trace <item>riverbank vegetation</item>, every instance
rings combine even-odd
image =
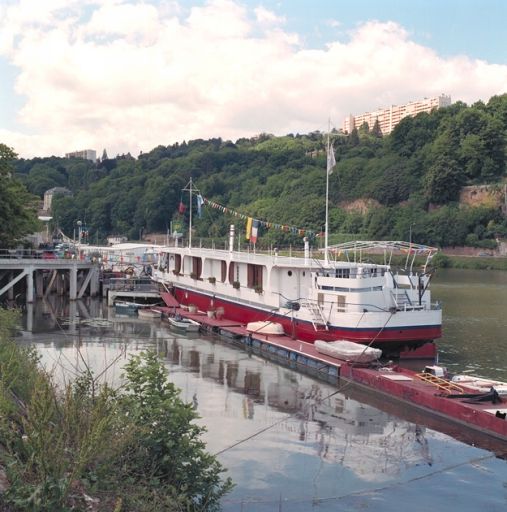
[[[179,396],[179,390],[167,380],[166,368],[154,353],[146,353],[131,358],[125,368],[125,382],[122,390],[115,390],[106,385],[97,385],[90,371],[63,387],[55,385],[51,376],[39,367],[35,351],[20,347],[11,339],[17,322],[11,312],[0,309],[0,492],[0,509],[6,511],[64,511],[69,510],[110,511],[218,511],[220,498],[232,488],[231,480],[223,477],[223,469],[214,456],[206,452],[201,437],[204,429],[195,424],[197,415],[191,404],[184,403]]]
[[[146,232],[167,232],[171,224],[181,227],[189,220],[188,195],[181,192],[191,176],[204,197],[226,207],[227,211],[205,207],[201,218],[194,214],[195,236],[225,238],[230,223],[239,219],[226,212],[230,209],[266,222],[298,227],[312,233],[322,232],[324,223],[326,176],[325,133],[315,132],[277,137],[267,134],[233,142],[220,139],[198,140],[159,146],[135,159],[129,154],[108,158],[106,153],[98,164],[82,160],[51,157],[15,161],[15,172],[31,192],[40,196],[50,187],[61,186],[71,189],[74,197],[57,197],[54,202],[53,219],[68,234],[72,234],[77,218],[86,223],[90,241],[102,242],[109,233],[124,234],[137,240]],[[446,108],[403,119],[389,136],[382,137],[377,130],[364,126],[347,134],[334,130],[331,136],[338,164],[330,178],[330,230],[332,234],[348,233],[363,239],[408,240],[441,247],[450,246],[496,247],[496,239],[507,237],[507,222],[502,207],[505,203],[507,112],[507,94],[471,106],[458,102]],[[301,243],[300,236],[291,230],[271,229],[261,231],[261,241],[283,245]],[[463,186],[486,185],[489,191],[487,200],[469,204],[459,200]],[[181,215],[180,203],[186,204],[186,211]]]

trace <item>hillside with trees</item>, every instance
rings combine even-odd
[[[326,169],[326,134],[315,132],[277,137],[266,134],[233,142],[220,139],[196,140],[165,146],[161,145],[135,159],[129,155],[106,158],[96,164],[83,160],[52,157],[15,161],[16,177],[23,182],[31,193],[42,196],[44,191],[56,186],[69,187],[74,197],[56,197],[53,204],[54,219],[65,233],[71,234],[78,218],[87,224],[91,241],[102,242],[109,233],[124,234],[134,240],[148,232],[166,232],[172,220],[182,220],[178,212],[179,202],[186,202],[188,215],[188,195],[181,192],[191,176],[204,197],[235,211],[264,221],[295,226],[318,233],[324,229]],[[337,164],[330,178],[330,239],[338,241],[340,237],[378,239],[409,239],[437,246],[470,245],[489,247],[495,246],[495,238],[507,236],[507,220],[499,205],[491,204],[474,207],[458,203],[460,191],[464,185],[485,184],[502,187],[506,174],[507,95],[492,97],[486,104],[479,102],[471,106],[458,102],[449,107],[403,120],[389,136],[382,137],[377,129],[364,126],[347,135],[336,131],[331,133]],[[229,224],[238,220],[218,210],[204,207],[202,218],[195,218],[196,237],[219,237],[225,235]],[[297,235],[283,230],[269,229],[261,232],[261,242],[282,244],[295,243]]]

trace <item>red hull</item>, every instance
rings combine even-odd
[[[334,327],[328,330],[316,330],[310,321],[294,320],[284,315],[271,314],[267,311],[256,309],[250,306],[215,298],[188,290],[175,288],[174,292],[177,300],[183,305],[194,304],[202,311],[206,311],[220,307],[224,307],[224,317],[245,324],[250,322],[270,320],[282,324],[286,334],[298,339],[309,342],[313,342],[317,339],[328,341],[343,339],[363,343],[369,343],[375,338],[374,345],[386,349],[392,349],[397,351],[404,348],[417,348],[441,336],[441,326],[431,326],[399,328],[384,328],[380,334],[378,329],[361,329],[339,328]]]

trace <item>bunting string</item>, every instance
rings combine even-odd
[[[250,224],[254,223],[267,229],[276,229],[288,233],[301,236],[306,236],[310,237],[319,236],[313,231],[299,228],[285,224],[279,224],[261,220],[253,218],[249,216],[236,211],[203,197],[202,200],[202,204],[211,208],[247,221],[251,218]]]

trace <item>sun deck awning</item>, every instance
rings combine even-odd
[[[361,261],[363,255],[370,254],[378,254],[383,255],[386,260],[386,264],[390,262],[392,254],[406,255],[407,259],[407,267],[412,266],[415,258],[417,256],[426,258],[425,267],[431,259],[439,250],[438,248],[411,242],[399,241],[353,241],[334,245],[328,247],[329,252],[335,255],[335,257],[345,256],[348,260]],[[408,265],[410,257],[412,259],[411,264]]]

